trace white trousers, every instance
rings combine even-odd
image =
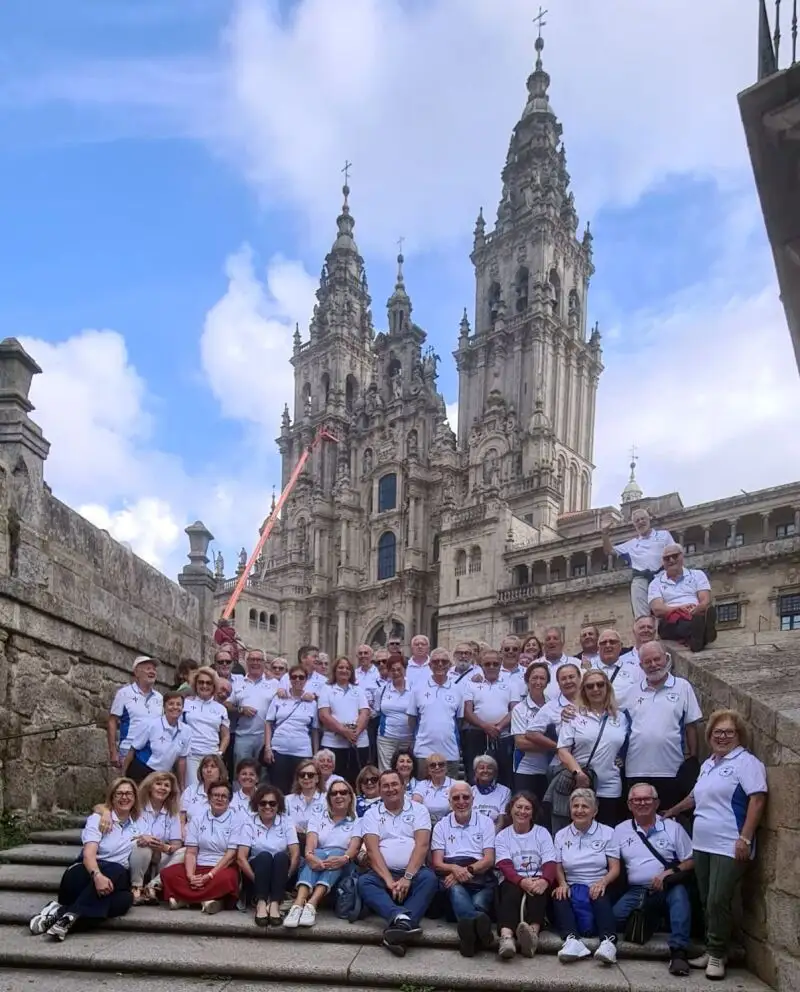
[[[182,863],[185,855],[185,848],[181,847],[171,855],[165,855],[159,852],[154,852],[151,848],[137,846],[135,843],[131,853],[129,867],[132,887],[141,888],[145,883],[146,876],[152,867],[160,871],[172,864]],[[158,874],[150,883],[160,880]]]

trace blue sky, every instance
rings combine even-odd
[[[502,19],[491,0],[352,0],[346,7],[317,0],[117,0],[112,6],[89,0],[14,2],[0,10],[0,150],[5,164],[0,203],[6,236],[0,242],[0,332],[21,337],[45,370],[34,386],[37,416],[53,446],[46,473],[57,494],[170,572],[180,565],[185,523],[202,516],[231,563],[238,546],[251,544],[278,473],[274,444],[280,408],[292,393],[286,346],[295,318],[306,323],[320,265],[334,235],[344,157],[354,162],[351,184],[357,239],[366,259],[378,329],[393,282],[397,236],[406,236],[406,279],[418,320],[443,358],[439,382],[449,405],[458,398],[452,353],[462,308],[474,305],[469,249],[477,208],[493,218],[510,130],[523,107],[534,34],[528,2],[507,0]],[[600,11],[579,0],[559,0],[545,29],[551,100],[562,123],[579,214],[592,222],[597,272],[591,287],[590,320],[601,322],[605,367],[598,408],[594,503],[617,502],[632,442],[640,448],[639,480],[649,494],[678,488],[687,504],[790,480],[780,444],[796,435],[799,414],[795,372],[736,110],[735,93],[753,80],[755,13],[712,0],[698,13],[690,0],[653,0],[646,18],[633,0]],[[678,45],[686,68],[675,72]]]

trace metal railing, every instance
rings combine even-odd
[[[99,727],[98,721],[96,720],[45,728],[24,731],[13,734],[0,736],[0,743],[22,738],[37,736],[52,735],[53,741],[58,737],[59,733],[74,729],[84,729],[90,727]]]
[[[758,57],[758,80],[763,79],[797,62],[798,14],[798,0],[759,0]],[[790,49],[789,57],[784,53],[785,64],[781,66],[781,40],[787,36]],[[774,7],[771,17],[768,7]]]

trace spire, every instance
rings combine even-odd
[[[403,270],[404,258],[402,247],[405,239],[401,236],[397,243],[400,250],[397,256],[397,276],[394,291],[387,302],[389,329],[390,334],[400,334],[409,325],[412,308],[411,301],[405,286]]]
[[[466,307],[465,306],[460,324],[460,331],[459,338],[468,338],[471,332],[471,329]]]
[[[482,207],[481,205],[476,222],[474,232],[474,248],[476,249],[483,246],[485,242],[485,226],[486,226]]]
[[[535,42],[535,49],[537,54],[534,72],[528,77],[527,86],[529,95],[527,104],[523,114],[523,118],[535,113],[545,113],[553,116],[552,108],[549,102],[548,93],[550,82],[550,75],[544,70],[541,54],[544,47],[544,40],[540,33]]]
[[[293,349],[296,353],[300,350],[301,344],[301,337],[299,327],[299,323],[296,322],[293,338]]]
[[[624,505],[638,500],[642,498],[644,494],[635,477],[635,472],[636,464],[638,460],[635,445],[631,450],[630,477],[628,482],[622,492],[621,497],[621,503]]]

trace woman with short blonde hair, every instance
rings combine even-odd
[[[153,772],[140,783],[138,796],[140,813],[137,825],[141,831],[132,850],[130,860],[131,889],[135,904],[146,901],[157,902],[157,896],[152,882],[143,893],[142,890],[148,875],[152,876],[157,869],[167,867],[178,860],[174,856],[183,849],[182,831],[179,813],[180,791],[176,777],[171,772]]]
[[[220,681],[219,676],[213,668],[204,666],[192,673],[189,679],[192,689],[192,695],[186,698],[183,711],[183,721],[191,728],[192,732],[189,754],[186,759],[186,779],[189,783],[194,780],[198,766],[205,755],[212,754],[224,755],[230,742],[230,722],[227,709],[217,698]]]

